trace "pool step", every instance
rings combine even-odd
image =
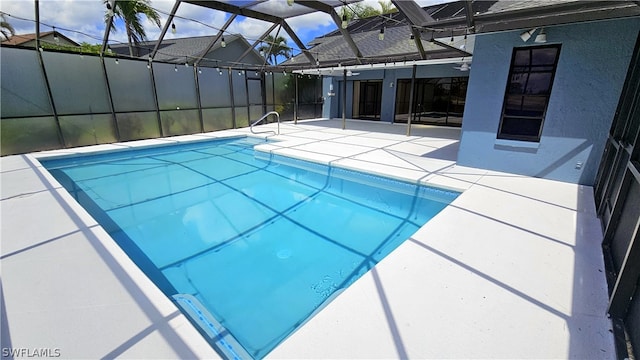
[[[223,356],[228,359],[240,360],[253,358],[238,342],[209,312],[200,302],[197,298],[189,294],[176,294],[171,297],[178,306],[190,319],[198,328],[212,346]]]

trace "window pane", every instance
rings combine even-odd
[[[543,96],[534,97],[532,96],[526,96],[523,100],[522,110],[526,116],[530,116],[543,117],[544,113],[547,103],[547,98]]]
[[[548,48],[538,48],[532,49],[532,65],[554,65],[558,49],[557,47],[550,47]]]
[[[514,57],[514,65],[517,66],[529,66],[530,62],[530,51],[531,50],[527,49],[516,50]]]
[[[541,123],[541,119],[528,119],[514,118],[504,117],[501,128],[501,135],[510,135],[516,137],[526,137],[537,138],[540,128]]]
[[[3,118],[13,117],[32,116],[51,115],[53,114],[45,84],[44,77],[39,64],[37,52],[33,50],[17,49],[4,46],[0,52],[1,88],[0,105],[1,113]]]
[[[541,94],[545,95],[548,94],[551,86],[551,82],[552,74],[550,73],[533,73],[529,75],[529,81],[527,82],[526,91],[527,94]]]
[[[446,114],[448,110],[450,90],[451,89],[450,78],[444,78],[439,80],[437,85],[435,86],[433,100],[432,111],[442,114]]]
[[[505,115],[516,116],[522,116],[526,115],[522,113],[522,96],[518,95],[508,95],[505,101],[505,109],[504,111]]]
[[[553,72],[554,70],[554,66],[552,65],[542,65],[538,66],[533,66],[531,69],[532,72]]]
[[[538,141],[550,94],[560,46],[555,44],[554,46],[530,47],[519,49],[514,49],[511,69],[509,73],[509,80],[504,101],[501,125],[498,134],[498,138],[502,138],[529,141]],[[530,60],[531,64],[526,63]]]
[[[453,115],[461,118],[464,108],[466,95],[467,83],[467,78],[453,78],[452,84],[450,105],[449,106],[449,115]]]
[[[522,94],[524,93],[527,82],[529,75],[528,73],[520,73],[516,74],[511,75],[511,81],[510,81],[508,93],[511,94]]]
[[[504,113],[508,116],[537,117],[542,117],[546,106],[546,97],[540,96],[535,97],[531,96],[527,96],[509,95],[506,100],[505,109]]]

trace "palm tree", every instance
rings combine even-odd
[[[6,21],[5,16],[4,14],[0,14],[0,32],[2,36],[3,40],[9,40],[14,34],[15,36],[15,30],[11,24],[10,25],[8,21]]]
[[[347,19],[351,20],[354,19],[362,19],[384,14],[392,13],[398,11],[390,0],[379,0],[378,3],[380,5],[380,9],[378,9],[373,6],[368,4],[358,3],[354,3],[348,6],[343,6],[341,9],[341,15],[346,15]]]
[[[283,56],[287,58],[291,57],[291,48],[287,46],[287,41],[283,36],[279,36],[275,39],[272,35],[268,35],[264,40],[264,44],[261,45],[258,49],[265,57],[271,61],[271,64],[275,65],[277,62],[277,56]]]
[[[395,7],[390,0],[386,1],[380,0],[378,2],[381,8],[381,14],[387,14],[392,13],[398,11]]]
[[[116,0],[113,10],[114,16],[118,17],[124,22],[127,35],[130,56],[134,57],[133,45],[137,45],[146,39],[146,33],[144,29],[140,15],[144,15],[153,22],[160,28],[161,26],[161,22],[159,13],[151,7],[151,0]],[[115,25],[111,21],[111,32],[115,33],[117,31]],[[105,4],[109,1],[108,0],[104,0]]]

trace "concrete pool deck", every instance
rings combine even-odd
[[[611,324],[606,315],[607,292],[601,248],[602,232],[596,214],[591,187],[457,166],[456,161],[460,129],[417,126],[407,138],[404,126],[349,120],[344,131],[339,120],[319,120],[280,124],[281,135],[269,137],[282,142],[258,145],[257,150],[378,173],[464,192],[450,205],[270,353],[268,359],[335,358],[490,358],[585,359],[615,357]],[[63,358],[214,358],[218,355],[173,304],[142,273],[104,231],[39,164],[37,157],[90,152],[248,134],[248,128],[211,133],[77,148],[0,158],[0,164],[2,348],[57,350]],[[260,131],[275,128],[275,123],[255,128]]]

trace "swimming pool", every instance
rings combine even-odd
[[[455,198],[457,193],[294,159],[255,152],[252,146],[265,141],[245,137],[41,161],[69,192],[91,213],[154,283],[177,303],[222,354],[228,357],[263,357],[316,312],[394,249]]]

